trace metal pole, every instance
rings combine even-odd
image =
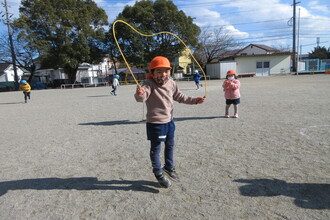
[[[300,3],[301,2],[295,2],[297,1],[293,0],[293,48],[292,46],[293,54],[293,60],[292,58],[293,64],[293,72],[296,72],[297,68],[296,63],[296,5]]]
[[[297,1],[293,0],[293,44],[292,48],[293,52],[293,60],[292,58],[293,64],[293,72],[296,72],[296,2]]]
[[[4,4],[6,13],[6,21],[8,33],[9,40],[11,53],[12,58],[12,62],[14,71],[14,78],[15,86],[15,90],[18,90],[19,87],[18,78],[16,63],[16,57],[15,53],[14,46],[12,38],[12,33],[10,25],[10,16],[9,16],[7,0],[4,0]]]
[[[298,20],[298,34],[297,49],[297,75],[299,75],[299,40],[300,26],[300,9],[299,7]]]

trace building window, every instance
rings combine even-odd
[[[262,62],[256,62],[256,68],[258,69],[265,68],[269,68],[270,66],[270,62],[268,61],[264,61]]]
[[[257,61],[256,66],[257,69],[262,68],[262,62],[258,62]]]
[[[262,64],[264,64],[264,68],[269,68],[270,64],[270,62],[268,61],[266,61]]]

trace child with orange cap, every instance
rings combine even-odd
[[[234,107],[234,114],[233,118],[238,118],[238,104],[240,104],[240,81],[238,80],[237,79],[235,70],[229,70],[227,73],[226,79],[223,84],[222,86],[224,90],[224,94],[226,101],[225,114],[225,118],[229,118],[229,109],[232,103]]]
[[[150,140],[150,157],[153,169],[153,172],[161,187],[169,188],[171,184],[170,180],[163,174],[165,173],[172,181],[180,181],[175,169],[174,158],[174,137],[175,125],[173,119],[173,107],[174,101],[186,104],[200,104],[204,102],[206,98],[204,97],[196,97],[196,98],[184,95],[178,88],[174,80],[171,79],[170,74],[171,68],[169,60],[166,57],[158,56],[151,60],[149,67],[151,73],[140,87],[138,87],[134,96],[137,102],[145,102],[147,107],[147,112],[146,117],[147,139]],[[161,142],[165,142],[164,154],[165,164],[163,168],[160,160]]]

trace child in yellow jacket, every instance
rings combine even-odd
[[[20,88],[18,88],[22,91],[23,91],[25,102],[26,104],[27,102],[27,98],[31,99],[30,98],[31,86],[29,84],[26,80],[21,80]]]

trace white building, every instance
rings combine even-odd
[[[14,68],[13,64],[7,63],[0,63],[0,82],[14,82],[15,80]],[[17,71],[18,81],[20,81],[24,75],[28,75],[28,72],[23,69],[22,69],[19,67],[16,68]]]
[[[109,58],[104,58],[99,64],[95,64],[83,63],[79,65],[76,75],[76,82],[83,83],[94,84],[103,81],[107,76],[112,74],[110,69],[113,65],[113,62],[110,62]],[[67,73],[65,73],[63,68],[55,69],[40,69],[36,70],[33,77],[35,81],[47,83],[51,82],[58,81],[62,83],[68,83],[69,77]]]
[[[221,62],[207,64],[206,67],[206,72],[208,76],[213,79],[222,79],[226,77],[226,74],[228,70],[235,70],[236,72],[236,67],[237,65],[235,61],[219,61]]]
[[[221,58],[216,60],[210,64],[207,64],[206,68],[209,75],[208,70],[215,72],[214,67],[215,69],[214,63],[218,63],[220,67],[222,63],[226,63],[227,67],[231,61],[231,68],[235,70],[238,76],[242,76],[246,75],[251,76],[266,76],[280,74],[289,74],[291,65],[291,52],[282,52],[278,50],[264,45],[256,44],[251,44],[241,50],[235,51],[235,53],[228,56],[225,55]],[[223,68],[217,67],[220,71],[215,78],[224,78],[226,74],[227,68]]]
[[[113,74],[111,70],[113,63],[109,61],[111,60],[108,58],[104,58],[99,64],[95,64],[83,63],[79,66],[76,75],[76,81],[82,83],[84,83],[95,84],[99,82],[103,82],[108,76]]]
[[[60,69],[42,69],[36,70],[33,76],[33,80],[36,81],[45,83],[52,82],[55,80],[67,80],[68,78],[68,74],[66,74],[62,68],[58,68]]]

